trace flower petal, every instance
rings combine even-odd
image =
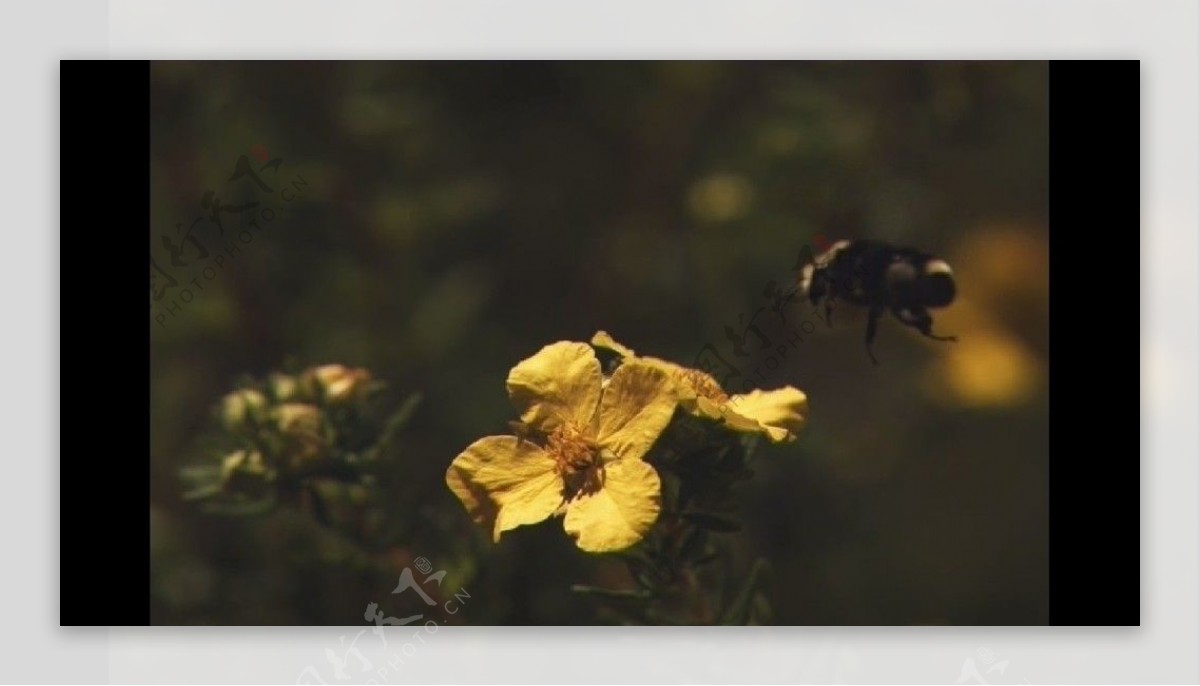
[[[593,346],[614,352],[621,356],[623,363],[634,360],[663,370],[672,379],[677,396],[686,410],[692,413],[707,414],[697,408],[694,402],[697,396],[696,392],[686,380],[687,373],[695,371],[681,365],[659,358],[648,356],[637,356],[633,350],[616,341],[606,331],[599,331],[590,339]],[[713,418],[719,418],[719,412],[712,411],[709,415]]]
[[[614,339],[606,331],[599,331],[591,338],[591,344],[596,347],[612,351],[624,358],[631,358],[636,356],[633,350],[621,344]]]
[[[502,532],[519,526],[540,522],[550,517],[563,502],[563,483],[555,468],[555,461],[536,445],[513,436],[489,436],[476,441],[454,459],[446,474],[446,482],[451,491],[460,499],[473,520],[491,530],[494,540],[498,541]]]
[[[546,346],[533,356],[521,362],[511,370],[507,380],[507,387],[511,400],[520,412],[523,422],[548,433],[570,420],[584,427],[590,422],[600,399],[602,379],[601,367],[593,349],[585,343],[561,341]]]
[[[601,398],[596,437],[599,444],[623,459],[639,459],[646,454],[670,421],[677,403],[673,384],[667,373],[657,367],[635,360],[624,362],[612,375]]]
[[[725,409],[726,420],[730,427],[742,431],[763,431],[774,443],[794,438],[807,420],[808,406],[806,395],[794,387],[788,386],[777,390],[765,391],[756,389],[747,394],[732,396]]]
[[[686,405],[692,414],[710,419],[723,419],[727,414],[724,404],[703,396],[694,395],[692,400]]]
[[[604,466],[603,486],[596,493],[579,497],[568,504],[564,524],[565,531],[576,539],[577,546],[584,551],[597,553],[618,551],[632,546],[643,538],[656,521],[660,511],[661,485],[658,475],[652,466],[640,459],[613,461]]]

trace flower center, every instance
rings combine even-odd
[[[728,402],[729,398],[715,378],[705,372],[694,369],[684,369],[676,372],[677,377],[699,396],[704,397],[721,404]]]
[[[564,483],[564,498],[569,501],[581,495],[595,493],[600,487],[601,481],[600,468],[601,464],[599,447],[592,438],[574,423],[567,423],[558,428],[548,437],[545,450],[555,460],[558,472]]]

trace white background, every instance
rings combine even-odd
[[[33,682],[295,682],[310,664],[329,683],[405,682],[818,681],[953,683],[972,662],[990,683],[1200,681],[1200,539],[1197,364],[1200,85],[1200,4],[1193,0],[1117,1],[1113,0],[796,2],[464,1],[329,3],[224,1],[190,4],[153,0],[42,2],[0,8],[0,67],[5,93],[0,140],[0,193],[7,225],[44,227],[44,233],[10,232],[0,294],[9,325],[4,344],[7,393],[0,394],[7,438],[0,513],[7,555],[0,590],[0,679]],[[59,290],[58,159],[58,59],[63,58],[285,58],[316,56],[332,58],[1002,58],[1135,58],[1143,61],[1142,361],[1142,628],[1101,629],[1029,628],[492,629],[444,629],[418,643],[410,626],[390,634],[390,647],[406,661],[397,668],[372,638],[363,651],[373,670],[342,682],[334,680],[324,653],[359,630],[199,628],[95,629],[57,628],[59,584],[97,583],[96,570],[58,569],[58,475],[81,455],[59,455]],[[1088,408],[1101,423],[1134,422],[1131,398],[1107,397],[1099,377]],[[1097,268],[1098,287],[1127,288],[1136,248]],[[1115,315],[1105,326],[1135,326],[1133,316]],[[130,436],[130,446],[145,445],[142,436]]]

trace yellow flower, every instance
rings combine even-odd
[[[668,376],[650,365],[625,364],[606,381],[593,349],[585,343],[565,342],[550,344],[512,369],[507,380],[508,393],[526,425],[546,436],[542,446],[518,436],[490,436],[478,440],[456,457],[446,473],[447,484],[475,521],[490,528],[494,540],[515,527],[537,523],[557,514],[565,514],[564,528],[580,548],[591,553],[623,550],[642,539],[657,519],[660,510],[661,484],[656,470],[642,459],[670,421],[677,403]]]
[[[604,331],[598,331],[591,340],[594,346],[616,352],[622,359],[622,367],[632,361],[638,361],[666,371],[674,382],[674,387],[680,406],[693,415],[716,420],[737,431],[763,434],[774,442],[793,440],[806,421],[808,410],[807,398],[803,392],[791,386],[768,391],[755,389],[745,394],[728,395],[713,376],[701,370],[686,367],[654,357],[637,356],[633,350],[619,343]]]

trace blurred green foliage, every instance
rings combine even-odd
[[[795,444],[763,447],[740,493],[744,530],[731,539],[745,571],[758,556],[769,560],[773,621],[782,624],[1040,624],[1048,618],[1048,430],[1046,376],[1047,69],[1045,63],[817,63],[165,62],[152,67],[151,256],[179,282],[151,306],[151,621],[168,624],[361,624],[367,602],[402,617],[394,589],[398,572],[420,555],[452,573],[445,586],[469,588],[472,600],[451,621],[478,624],[573,624],[594,622],[593,607],[571,585],[619,586],[628,580],[619,561],[579,554],[553,523],[515,530],[496,546],[472,526],[442,480],[450,459],[478,436],[505,433],[512,414],[502,383],[511,366],[555,339],[584,340],[602,328],[633,347],[689,364],[707,342],[744,370],[763,369],[760,386],[796,385],[810,396],[811,423]],[[183,500],[179,469],[203,454],[215,404],[246,375],[262,376],[273,369],[335,362],[369,369],[403,397],[417,391],[425,398],[400,437],[403,467],[379,499],[390,538],[365,547],[295,509],[246,520],[208,516]],[[936,317],[938,332],[959,335],[959,345],[931,343],[885,319],[875,348],[882,366],[872,367],[862,346],[863,314],[841,307],[831,329],[820,323],[767,372],[765,353],[736,359],[723,330],[768,304],[766,283],[788,284],[798,251],[817,238],[876,237],[942,254],[955,268],[962,298]],[[276,212],[273,221],[248,228],[251,211],[223,215],[224,233],[202,220],[193,231],[211,255],[181,254],[186,267],[172,265],[161,236],[180,242],[210,189],[226,204],[260,203]],[[274,193],[230,177],[243,154]],[[201,266],[226,255],[209,280]],[[303,178],[291,202],[278,193]],[[245,229],[252,238],[225,252]],[[261,170],[264,151],[279,167]]]

